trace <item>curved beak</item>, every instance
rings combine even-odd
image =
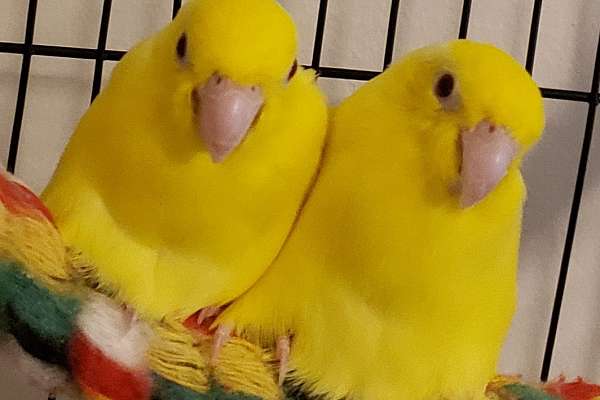
[[[215,163],[220,163],[243,141],[254,122],[257,118],[264,103],[264,99],[260,88],[254,86],[250,87],[239,85],[225,76],[215,74],[202,86],[194,89],[192,93],[192,99],[197,125],[198,133]]]
[[[518,151],[518,145],[503,127],[496,126],[486,121],[482,121],[472,129],[461,133],[462,155],[460,197],[460,204],[462,208],[468,208],[480,202],[496,187],[506,174],[511,163]]]

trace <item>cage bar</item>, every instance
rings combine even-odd
[[[527,71],[531,74],[533,74],[534,61],[538,35],[540,23],[542,6],[542,0],[535,0],[534,3],[532,15],[532,20],[530,28],[530,33],[528,43],[528,47],[526,57],[526,62],[525,67]]]
[[[350,80],[367,81],[375,77],[381,73],[380,71],[372,71],[362,70],[348,69],[332,67],[319,67],[319,76],[327,78],[341,79]]]
[[[572,101],[583,102],[590,102],[590,93],[586,92],[570,90],[559,89],[545,88],[541,88],[541,91],[544,98]]]
[[[34,44],[31,48],[31,54],[37,56],[45,56],[63,58],[88,59],[96,59],[96,49],[45,45],[40,45]],[[328,78],[357,80],[362,81],[369,80],[381,73],[380,71],[375,71],[328,67],[319,67],[320,72],[320,76]],[[542,94],[546,98],[582,102],[590,102],[590,92],[550,88],[541,88]],[[26,46],[22,43],[0,42],[0,53],[13,54],[24,54]],[[119,61],[127,52],[119,50],[104,50],[102,59],[106,61]],[[312,68],[312,65],[304,65],[305,68]],[[600,95],[597,95],[597,102],[600,101]]]
[[[400,0],[392,0],[391,4],[390,15],[388,26],[386,44],[384,58],[384,70],[391,64],[393,58],[396,35],[397,21],[399,12]]]
[[[464,0],[463,5],[459,30],[459,36],[458,34],[459,39],[466,39],[467,37],[469,23],[470,17],[471,12],[472,0]]]
[[[104,59],[104,54],[106,47],[111,9],[112,4],[112,0],[104,0],[100,28],[96,57],[92,88],[91,100],[93,101],[99,92],[101,87]]]
[[[316,30],[313,48],[313,54],[312,58],[311,67],[320,73],[320,66],[324,36],[328,4],[328,0],[320,0],[317,21]]]
[[[589,155],[593,134],[598,97],[600,77],[600,35],[599,33],[592,83],[592,87],[588,97],[589,105],[584,136],[576,181],[567,231],[555,296],[541,372],[540,376],[542,381],[547,381],[549,375],[556,338],[560,315],[573,246],[587,169]]]
[[[90,59],[95,59],[96,55],[96,49],[55,46],[43,45],[37,45],[27,46],[22,43],[16,43],[0,42],[0,53],[13,54],[20,54],[22,55],[30,51],[31,55],[65,58]]]
[[[172,18],[174,19],[176,16],[181,7],[182,3],[182,1],[180,0],[174,0],[173,3],[173,7]]]
[[[25,40],[23,46],[23,54],[18,91],[17,99],[9,150],[9,154],[7,164],[7,171],[14,173],[18,154],[19,144],[22,124],[26,97],[32,55],[31,48],[33,41],[35,27],[35,23],[37,11],[37,0],[30,0],[29,2],[27,14]]]

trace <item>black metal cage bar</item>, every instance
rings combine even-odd
[[[390,14],[387,32],[387,36],[384,57],[384,69],[388,67],[392,61],[394,53],[394,47],[395,43],[397,22],[399,11],[400,4],[400,0],[392,0],[391,3]]]
[[[104,61],[118,61],[124,56],[124,51],[106,49],[112,0],[104,0],[97,49],[33,44],[37,5],[37,0],[29,0],[24,43],[0,42],[0,53],[21,54],[22,58],[21,70],[7,165],[9,171],[14,172],[17,160],[32,55],[95,60],[94,74],[91,97],[94,98],[100,91]],[[599,88],[600,76],[600,31],[595,62],[591,90],[586,92],[553,88],[540,88],[545,98],[589,103],[583,143],[581,151],[567,230],[546,345],[541,374],[542,381],[548,379],[556,337],[562,303],[575,235],[591,145],[597,107],[600,102]],[[307,66],[316,70],[321,77],[365,81],[377,76],[382,71],[371,71],[321,66],[321,60],[329,0],[320,0],[311,65]],[[525,67],[531,74],[534,68],[535,54],[542,9],[542,0],[534,0]],[[390,13],[383,64],[384,69],[389,65],[393,57],[400,0],[390,0]],[[467,38],[472,4],[472,0],[463,0],[458,37]],[[181,0],[173,0],[173,14],[174,18],[181,6]]]
[[[467,36],[471,10],[472,0],[464,0],[459,29],[459,36],[458,34],[459,39],[465,39]]]
[[[538,35],[539,28],[541,15],[542,4],[542,0],[535,0],[533,9],[528,46],[526,58],[526,63],[525,65],[527,70],[531,75],[533,72],[533,68]]]
[[[571,256],[576,230],[588,163],[589,154],[591,146],[598,99],[600,75],[600,34],[599,37],[595,59],[595,64],[592,81],[592,87],[588,99],[589,104],[583,142],[580,157],[577,176],[564,246],[554,302],[542,368],[541,379],[545,381],[548,380],[562,303]]]
[[[31,61],[32,53],[31,49],[33,42],[34,33],[37,10],[37,0],[30,0],[27,15],[25,39],[22,50],[23,57],[22,62],[17,100],[9,151],[7,166],[9,171],[14,172],[17,156],[20,136],[23,118]]]
[[[323,45],[327,11],[328,7],[328,0],[320,0],[317,21],[315,37],[313,47],[313,54],[312,58],[311,67],[318,71],[319,71]]]
[[[96,57],[91,98],[92,102],[99,92],[101,87],[103,68],[104,61],[103,54],[106,49],[106,45],[108,34],[109,23],[112,4],[112,0],[104,0],[100,28],[97,51],[96,52]]]
[[[173,3],[173,7],[172,18],[175,18],[180,8],[181,8],[182,2],[181,0],[174,0]]]

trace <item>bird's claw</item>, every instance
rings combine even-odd
[[[217,306],[209,306],[209,307],[202,308],[198,314],[196,323],[199,327],[200,326],[205,322],[205,320],[211,317],[218,315],[221,310],[221,307]]]
[[[215,365],[217,360],[224,345],[230,340],[233,329],[232,325],[222,324],[224,325],[219,325],[215,332],[213,339],[212,352],[211,351],[210,363],[213,367]]]
[[[288,365],[291,346],[289,336],[282,336],[277,339],[276,348],[276,356],[279,361],[279,370],[278,379],[279,387],[283,385],[286,375],[288,371]]]
[[[279,362],[278,379],[279,386],[283,386],[288,371],[291,348],[291,339],[290,335],[282,335],[277,338],[276,343],[276,358]],[[223,347],[231,338],[234,328],[232,324],[224,323],[217,326],[214,332],[211,353],[209,361],[209,365],[215,367]],[[221,307],[212,306],[201,310],[197,318],[197,324],[201,325],[206,319],[218,314],[221,312]]]

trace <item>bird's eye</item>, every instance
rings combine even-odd
[[[185,60],[187,53],[187,37],[185,33],[180,36],[180,37],[177,43],[176,50],[178,59],[183,62]]]
[[[435,84],[434,91],[435,95],[442,106],[446,111],[455,111],[460,107],[461,103],[460,97],[458,93],[456,79],[451,73],[445,73],[439,77]]]
[[[298,68],[298,64],[297,60],[295,60],[292,66],[287,79],[289,81],[294,77],[297,72]]]
[[[435,93],[438,98],[442,99],[450,97],[454,91],[455,83],[454,77],[450,74],[446,73],[439,78],[436,84],[435,89]]]

